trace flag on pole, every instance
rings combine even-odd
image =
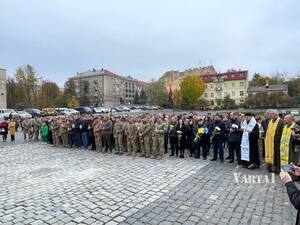
[[[173,96],[172,87],[170,83],[169,88],[169,105],[172,109],[174,107]]]

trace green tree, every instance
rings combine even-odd
[[[20,90],[21,92],[24,97],[24,101],[27,106],[32,107],[33,105],[36,107],[37,92],[38,88],[38,83],[39,79],[36,72],[32,66],[28,64],[27,66],[17,68],[15,75],[16,82],[20,85]]]
[[[184,98],[185,100],[183,101],[187,101],[188,104],[194,104],[200,97],[204,92],[205,88],[205,85],[201,77],[197,76],[185,76],[181,83],[180,82],[180,87],[182,99]]]
[[[230,98],[230,97],[228,94],[227,97],[226,95],[222,101],[221,106],[223,109],[233,109],[237,108],[237,106],[234,100]]]
[[[79,104],[79,103],[75,96],[71,96],[67,101],[67,106],[70,108],[74,108],[80,105]]]
[[[67,102],[65,100],[63,95],[61,95],[57,96],[57,97],[53,99],[52,104],[53,107],[58,108],[64,107],[68,107]]]
[[[141,90],[141,92],[139,98],[139,103],[142,104],[146,104],[147,102],[147,95],[143,87]]]
[[[23,91],[22,87],[16,82],[14,78],[9,77],[6,82],[7,98],[7,104],[8,108],[17,108],[21,106],[25,106],[26,99],[24,98]]]
[[[175,89],[173,93],[173,99],[175,108],[180,108],[181,106],[181,93],[180,89]]]
[[[54,105],[54,100],[61,95],[60,94],[60,93],[58,85],[54,82],[48,81],[49,80],[44,80],[41,85],[39,93],[39,104],[40,108],[53,107]]]
[[[147,102],[150,104],[157,105],[159,105],[165,107],[168,105],[168,93],[164,83],[160,81],[154,81],[150,83],[146,90],[148,94]]]
[[[182,96],[181,99],[180,104],[182,109],[191,109],[192,107],[187,97],[186,96]]]
[[[64,96],[65,100],[66,100],[73,96],[75,97],[76,95],[76,85],[74,81],[72,80],[67,80],[69,81],[65,82],[64,87]]]
[[[138,93],[136,90],[134,97],[133,104],[139,104],[140,98]]]
[[[277,108],[288,107],[292,107],[294,106],[294,102],[292,98],[285,93],[283,92],[268,93],[264,92],[262,93],[258,93],[254,95],[249,95],[247,98],[246,102],[245,107],[250,108]]]
[[[264,86],[266,84],[268,77],[266,76],[264,76],[258,73],[255,73],[253,76],[252,80],[250,81],[250,85],[255,86]]]
[[[210,104],[208,103],[210,102],[205,99],[201,98],[199,99],[192,105],[192,109],[199,110],[206,110],[207,108],[207,106],[208,108]]]
[[[292,80],[288,81],[288,90],[289,96],[294,97],[300,97],[300,77],[296,77],[298,78],[290,79]]]
[[[80,81],[80,89],[79,104],[83,106],[90,106],[90,96],[89,91],[90,87],[89,86],[89,82],[85,80],[81,80],[83,81]]]

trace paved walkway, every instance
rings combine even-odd
[[[274,183],[266,183],[263,176],[262,184],[246,184],[243,175],[266,175],[271,182],[272,176],[263,170],[251,171],[227,163],[213,162],[190,158],[181,159],[167,157],[161,161],[150,159],[97,153],[90,151],[75,150],[63,148],[55,148],[37,143],[26,144],[19,143],[2,146],[0,152],[0,224],[64,224],[171,224],[293,224],[296,216],[296,210],[290,205],[285,188],[277,176]],[[235,177],[239,175],[239,183],[235,183]]]

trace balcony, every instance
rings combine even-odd
[[[222,91],[222,87],[217,87],[216,86],[215,91]]]

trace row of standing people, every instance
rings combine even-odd
[[[237,162],[250,169],[259,168],[260,162],[265,156],[266,148],[268,157],[270,129],[267,131],[272,113],[268,113],[263,120],[260,116],[246,115],[242,115],[232,112],[224,117],[218,114],[213,116],[209,114],[203,117],[197,116],[196,114],[186,115],[150,115],[146,114],[141,116],[114,116],[110,115],[100,116],[85,115],[65,116],[54,117],[41,119],[37,118],[22,121],[21,124],[24,135],[24,139],[37,140],[40,134],[44,144],[50,143],[54,146],[59,146],[75,148],[91,149],[101,152],[107,152],[112,153],[114,148],[114,154],[122,154],[126,151],[128,155],[136,155],[137,152],[141,152],[141,156],[161,159],[165,153],[170,152],[170,156],[176,156],[182,158],[185,156],[185,151],[188,150],[190,157],[207,159],[210,149],[213,148],[212,161],[219,160],[224,163],[224,151],[225,143],[228,147],[229,153],[227,157],[229,163]],[[249,133],[249,127],[254,120],[253,126]],[[297,162],[297,156],[292,156],[290,160],[295,159]],[[248,129],[247,136],[244,128]],[[245,158],[245,153],[249,156]]]

